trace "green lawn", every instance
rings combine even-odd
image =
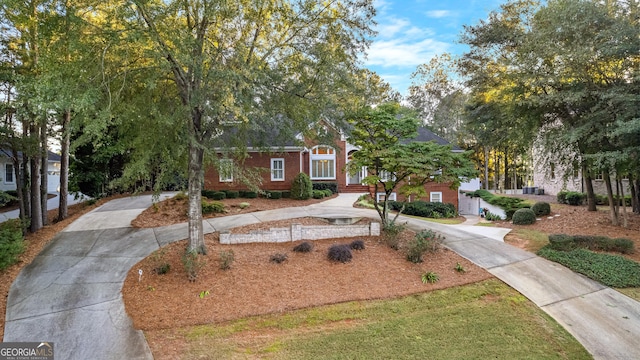
[[[389,300],[351,302],[279,314],[248,318],[223,324],[198,326],[182,330],[188,345],[183,358],[215,358],[322,359],[572,359],[591,359],[585,349],[552,319],[521,295],[498,280],[491,280],[480,283]]]

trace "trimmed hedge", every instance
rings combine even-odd
[[[547,259],[561,264],[576,272],[580,273],[607,286],[620,288],[631,287],[640,287],[640,264],[618,255],[614,255],[597,253],[584,249],[577,249],[566,252],[552,249],[550,246],[546,246],[539,250],[537,254]]]
[[[520,225],[528,225],[532,224],[536,222],[536,215],[533,210],[526,208],[522,208],[524,209],[519,209],[515,211],[512,217],[512,220],[513,224]]]
[[[557,194],[556,198],[559,203],[566,204],[574,206],[582,205],[587,195],[580,192],[566,191],[562,191]]]
[[[596,251],[618,252],[624,254],[630,254],[634,252],[634,244],[632,240],[623,238],[616,238],[614,239],[603,236],[579,235],[572,236],[563,234],[554,234],[549,236],[549,248],[560,251],[570,251],[579,248],[583,248]]]
[[[212,194],[216,193],[216,190],[207,189],[203,189],[202,191],[201,189],[201,195],[206,198],[211,199],[212,199],[214,195]]]
[[[224,190],[224,192],[226,196],[226,198],[230,199],[234,199],[239,197],[239,191],[231,190]]]
[[[405,207],[402,213],[409,215],[430,218],[452,218],[458,216],[454,205],[449,203],[433,202],[428,202],[418,200],[420,201],[406,202],[390,201],[387,203],[390,211],[399,211],[404,204]]]
[[[258,197],[258,193],[254,191],[245,190],[241,190],[240,192],[239,190],[239,197],[242,198],[249,198],[249,199]]]
[[[282,192],[280,191],[266,191],[266,197],[272,199],[281,199],[282,197]]]
[[[326,196],[330,196],[335,193],[338,193],[338,186],[337,182],[313,182],[312,185],[312,189],[315,190],[330,190],[331,194]]]
[[[479,197],[490,204],[497,206],[501,208],[505,211],[507,221],[510,220],[518,209],[528,208],[527,204],[523,202],[525,200],[521,199],[512,197],[500,196],[495,195],[488,191],[483,189],[479,189],[471,193],[468,193],[467,196],[475,197]]]
[[[549,203],[545,202],[536,202],[531,208],[531,209],[535,214],[537,216],[545,216],[550,214],[551,212],[551,208]]]
[[[216,201],[211,201],[213,202],[202,202],[202,212],[203,214],[216,213],[224,213],[225,211],[224,205],[220,202]]]
[[[316,199],[321,199],[325,197],[325,192],[322,190],[313,190],[312,195],[313,198]]]

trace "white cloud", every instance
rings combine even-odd
[[[429,17],[434,18],[440,18],[452,16],[453,14],[451,11],[447,10],[434,10],[430,11],[427,11],[426,15]]]
[[[407,41],[406,39],[399,38],[391,40],[375,40],[369,49],[367,58],[364,63],[368,66],[395,67],[414,67],[427,62],[436,55],[447,51],[450,45],[430,38],[423,39],[418,41]]]
[[[405,19],[392,18],[388,18],[387,22],[383,23],[379,23],[376,27],[376,31],[378,32],[378,37],[387,38],[396,37],[399,33],[403,33],[407,27],[410,27],[411,23]]]

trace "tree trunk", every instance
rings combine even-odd
[[[629,178],[629,182],[631,194],[632,204],[632,211],[635,213],[640,213],[640,197],[638,185],[640,185],[640,179],[636,179],[634,183],[634,179],[632,175],[630,175]]]
[[[612,225],[617,226],[619,225],[618,216],[615,205],[615,200],[613,195],[613,191],[609,171],[605,171],[603,175],[607,191],[607,195],[609,203],[610,210],[610,214]]]
[[[48,136],[47,127],[47,122],[43,121],[41,125],[40,135],[41,169],[40,190],[41,202],[42,222],[43,226],[48,224],[48,157],[47,134]]]
[[[623,186],[622,181],[619,177],[617,180],[617,186],[619,187],[620,191],[621,204],[622,208],[623,220],[623,227],[626,228],[628,227],[628,217],[626,208],[626,204],[624,190]]]
[[[203,173],[202,174],[204,150],[197,144],[195,138],[190,141],[189,152],[188,175],[188,189],[189,200],[188,215],[189,243],[188,250],[196,252],[200,254],[206,254],[206,248],[204,242],[202,219],[201,196]]]
[[[507,190],[513,188],[510,186],[509,169],[508,152],[508,148],[505,147],[504,154],[504,189]]]
[[[587,168],[586,164],[582,163],[582,169],[583,179],[587,192],[587,197],[588,211],[597,211],[595,194],[594,192],[592,180],[590,171]]]
[[[31,200],[30,198],[31,206],[31,224],[30,228],[31,232],[35,232],[43,227],[40,186],[41,174],[40,167],[41,169],[41,158],[39,142],[39,128],[36,124],[32,124],[30,131],[36,150],[32,155],[29,162],[30,164],[30,190]]]
[[[60,179],[59,202],[58,216],[56,220],[60,221],[68,217],[68,206],[67,202],[68,194],[68,185],[69,163],[70,132],[69,128],[70,124],[71,114],[70,110],[66,110],[63,115],[62,123],[61,156]]]
[[[23,191],[20,195],[22,196],[24,203],[24,218],[30,221],[31,217],[31,199],[30,186],[31,182],[29,158],[25,149],[25,143],[28,143],[29,139],[29,126],[27,120],[23,120],[22,123],[22,159],[21,163],[22,169],[21,176],[22,174],[22,179]]]
[[[484,146],[484,178],[485,182],[484,187],[485,190],[489,190],[489,169],[488,171],[489,165],[488,166],[489,156],[489,151],[488,147]]]
[[[494,153],[494,184],[493,188],[497,191],[499,187],[500,175],[500,167],[498,153],[496,150]]]

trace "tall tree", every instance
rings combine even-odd
[[[348,0],[319,3],[311,0],[283,1],[222,1],[202,0],[153,2],[132,0],[143,32],[154,45],[149,51],[155,65],[159,67],[159,78],[165,78],[168,72],[176,88],[177,106],[175,127],[186,128],[184,142],[175,146],[188,147],[189,237],[189,250],[206,254],[202,231],[201,188],[205,151],[210,143],[223,131],[248,125],[253,121],[280,116],[291,119],[298,125],[318,117],[327,107],[329,90],[340,84],[341,75],[352,74],[359,54],[367,47],[374,10],[369,0]]]

